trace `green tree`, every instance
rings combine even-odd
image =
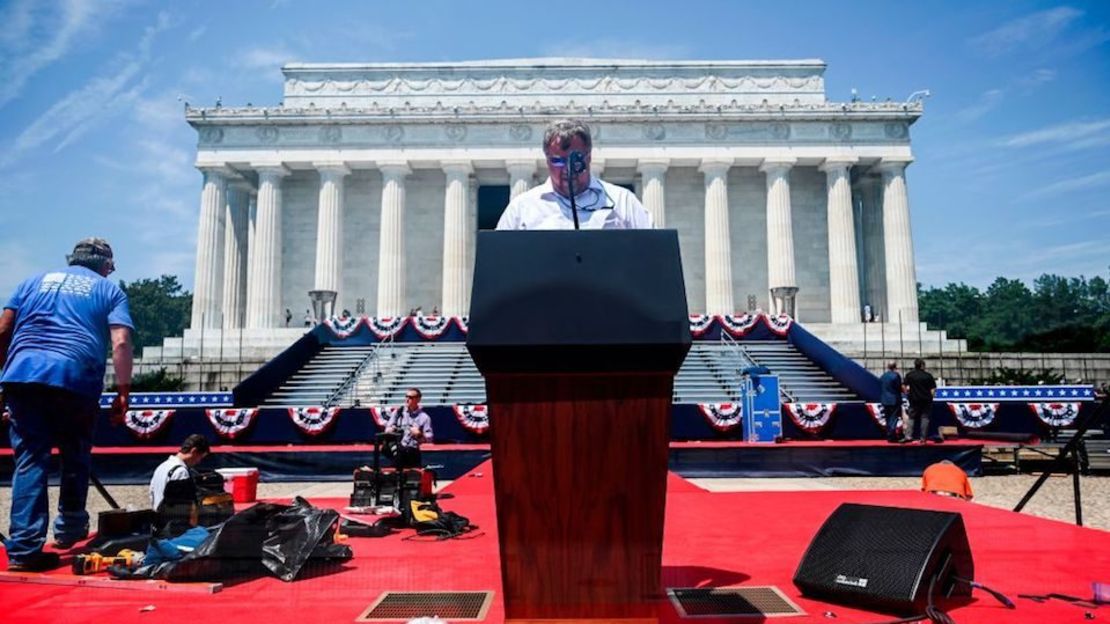
[[[189,321],[192,302],[192,293],[185,292],[175,276],[163,275],[157,279],[141,279],[128,283],[121,281],[121,287],[128,296],[130,309],[135,328],[133,339],[137,351],[142,347],[160,345],[165,337],[181,336]]]

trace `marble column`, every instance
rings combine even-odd
[[[379,256],[379,272],[376,317],[393,317],[407,314],[406,303],[406,274],[404,224],[405,198],[405,178],[411,171],[406,161],[378,163],[383,179],[381,206]]]
[[[282,199],[281,179],[290,172],[282,164],[251,164],[259,176],[259,187],[256,208],[253,252],[249,257],[246,320],[246,328],[274,328],[284,325],[282,301]]]
[[[512,160],[506,161],[506,166],[510,179],[510,200],[527,191],[533,186],[533,180],[536,169],[536,161],[533,159],[525,160]]]
[[[235,182],[228,187],[224,248],[222,318],[224,329],[237,329],[242,327],[245,308],[248,258],[249,250],[248,244],[251,196],[253,189],[246,182]]]
[[[855,225],[852,203],[850,168],[859,159],[854,158],[828,158],[819,168],[826,173],[827,185],[827,205],[829,264],[830,319],[832,323],[858,323],[861,319]]]
[[[878,166],[882,175],[883,197],[883,220],[887,297],[887,319],[892,322],[913,323],[918,322],[917,288],[908,199],[904,172],[909,161],[884,161]]]
[[[341,276],[343,263],[342,252],[342,224],[344,193],[344,177],[350,173],[349,168],[342,162],[318,162],[313,164],[318,171],[321,179],[319,193],[314,289],[337,292],[342,281]],[[337,300],[334,305],[339,305]]]
[[[796,162],[792,157],[783,159],[765,159],[759,169],[766,174],[767,214],[768,282],[769,291],[779,288],[796,288],[795,266],[789,172]],[[772,311],[776,313],[782,312],[781,303],[772,298]]]
[[[705,263],[706,313],[711,315],[734,314],[729,221],[729,211],[727,185],[728,171],[732,164],[732,160],[703,160],[698,170],[704,174],[705,198]]]
[[[444,229],[441,313],[446,316],[462,316],[468,314],[468,307],[466,303],[467,279],[467,251],[468,229],[469,176],[474,171],[469,161],[442,163],[446,178],[444,213]]]
[[[605,168],[605,161],[596,157],[591,157],[590,170],[591,178],[601,179]]]
[[[204,178],[202,190],[197,240],[194,285],[190,327],[194,329],[220,327],[220,318],[223,294],[223,259],[226,211],[226,193],[229,171],[223,167],[201,168]]]
[[[665,176],[670,162],[666,159],[658,160],[641,160],[638,164],[638,170],[642,177],[642,203],[647,211],[651,214],[656,228],[665,228]]]

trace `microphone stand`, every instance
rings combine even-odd
[[[574,161],[568,159],[567,170],[570,175],[567,180],[570,199],[570,207],[572,214],[574,226],[574,230],[579,230],[580,226],[575,197],[576,192],[574,186],[574,180],[577,175],[574,169]]]

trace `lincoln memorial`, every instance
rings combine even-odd
[[[198,131],[197,165],[202,175],[191,330],[185,332],[233,330],[245,336],[284,335],[287,308],[298,327],[310,306],[309,291],[335,291],[335,310],[380,317],[405,315],[414,308],[456,316],[467,315],[476,230],[493,228],[507,200],[547,178],[540,142],[546,125],[555,118],[574,117],[588,122],[594,135],[592,174],[635,191],[658,225],[679,231],[690,314],[730,314],[752,309],[791,311],[802,322],[828,331],[860,324],[865,306],[883,320],[917,325],[918,313],[906,173],[911,160],[910,127],[923,112],[921,101],[831,102],[825,96],[823,61],[648,61],[538,58],[454,63],[289,64],[284,67],[284,93],[278,106],[186,108],[186,119]]]

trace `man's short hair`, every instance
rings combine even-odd
[[[418,399],[422,399],[422,393],[420,389],[415,387],[410,387],[412,388],[408,388],[407,392],[412,392],[416,394]]]
[[[83,266],[99,273],[105,265],[113,260],[113,252],[110,245],[105,239],[97,237],[89,237],[81,240],[76,244],[71,254],[67,255],[67,263],[71,266],[76,265]]]
[[[542,149],[546,155],[551,143],[558,143],[561,149],[567,149],[574,137],[579,137],[583,142],[587,150],[592,150],[591,132],[589,126],[583,121],[576,119],[564,119],[553,122],[544,132]]]
[[[887,365],[888,370],[893,370],[897,369],[897,362],[895,361],[889,361]]]
[[[914,360],[914,366],[916,369],[923,370],[925,367],[925,362],[922,358],[918,358]]]
[[[195,450],[203,454],[208,454],[210,451],[210,444],[207,438],[200,434],[191,434],[185,438],[181,445],[180,450],[181,453],[189,453]]]

